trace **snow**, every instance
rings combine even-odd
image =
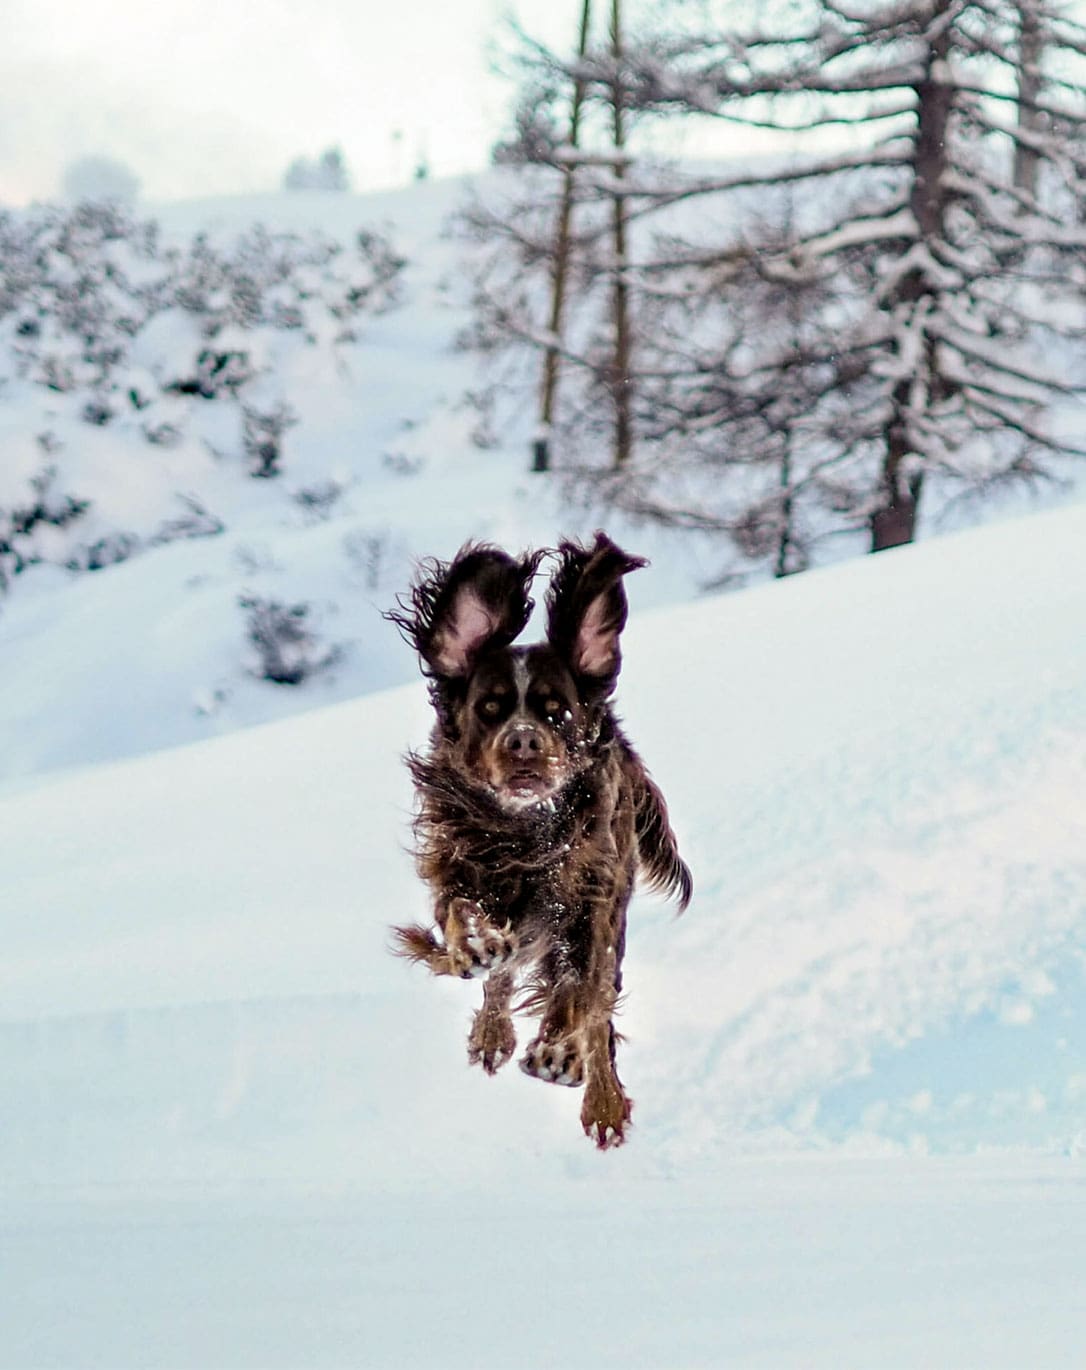
[[[791,1165],[740,1162],[711,1177],[625,1184],[577,1181],[514,1192],[497,1184],[422,1202],[410,1194],[206,1197],[132,1202],[45,1203],[15,1211],[4,1255],[17,1250],[24,1273],[17,1299],[0,1294],[11,1364],[236,1367],[365,1366],[383,1370],[477,1367],[746,1367],[875,1366],[912,1370],[919,1365],[974,1367],[1077,1366],[1081,1353],[1083,1192],[1047,1167],[1028,1178],[1000,1165],[852,1164],[847,1171],[810,1161]]]
[[[465,364],[442,353],[432,298],[424,316],[381,318],[382,346],[418,357],[431,407],[406,447],[429,462],[408,503],[390,476],[356,488],[365,519],[291,524],[262,496],[237,534],[166,546],[88,577],[39,567],[3,607],[5,678],[0,704],[6,778],[0,790],[0,1367],[19,1367],[761,1367],[1077,1367],[1086,1335],[1086,849],[1082,828],[1086,752],[1086,507],[1080,503],[723,596],[692,598],[699,554],[626,526],[614,533],[656,564],[632,577],[618,710],[664,792],[696,884],[683,918],[647,894],[631,910],[620,1070],[636,1102],[630,1143],[602,1156],[579,1133],[577,1092],[539,1084],[509,1066],[492,1081],[466,1065],[464,1039],[479,985],[436,981],[389,955],[389,925],[427,916],[408,851],[411,792],[401,757],[430,727],[425,692],[407,648],[377,614],[412,553],[447,554],[464,535],[492,536],[515,547],[556,538],[564,511],[519,475],[494,483],[495,452],[470,452],[435,395]],[[243,674],[234,593],[248,578],[266,594],[291,565],[289,599],[369,598],[364,660],[290,695]],[[342,537],[380,527],[399,550],[376,588],[337,579]],[[439,197],[422,197],[414,232],[437,244]],[[251,209],[241,205],[193,208],[193,222]]]

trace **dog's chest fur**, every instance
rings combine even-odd
[[[478,902],[484,909],[517,927],[541,924],[557,929],[584,916],[584,910],[622,896],[632,885],[636,867],[635,802],[623,738],[609,715],[594,721],[595,740],[574,739],[573,748],[578,764],[556,795],[510,811],[484,783],[466,777],[461,763],[462,733],[452,742],[441,728],[436,729],[429,754],[409,759],[419,798],[415,827],[419,873],[427,882]]]

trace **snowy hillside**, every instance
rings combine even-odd
[[[647,896],[632,907],[622,1072],[636,1103],[630,1145],[599,1156],[579,1133],[576,1096],[506,1070],[493,1081],[466,1066],[463,1039],[478,987],[434,981],[388,955],[388,923],[426,914],[405,848],[411,799],[399,754],[428,730],[420,683],[186,747],[9,786],[0,803],[3,958],[0,1365],[726,1366],[1070,1366],[1082,1363],[1086,1123],[1086,637],[1086,511],[1078,506],[699,603],[649,611],[656,569],[636,575],[619,710],[668,798],[697,892],[682,920]],[[169,649],[183,659],[192,624],[175,632]],[[69,723],[51,710],[39,736]]]
[[[445,230],[467,191],[456,181],[367,196],[298,193],[181,204],[153,212],[160,229],[43,218],[35,239],[20,238],[18,216],[0,220],[0,247],[14,255],[6,279],[19,307],[0,308],[0,576],[10,582],[0,606],[0,648],[7,670],[0,698],[0,780],[204,738],[410,680],[414,668],[379,617],[410,578],[413,557],[450,554],[470,536],[521,547],[593,530],[601,517],[527,474],[532,413],[514,406],[495,416],[487,396],[493,368],[456,344],[470,320],[469,249]],[[718,553],[678,535],[639,529],[638,542],[658,565],[649,593],[660,604],[688,597],[718,570]],[[255,604],[282,614],[304,607],[306,682],[298,686],[265,680],[265,655],[251,642]],[[254,479],[269,435],[277,447],[274,477]],[[54,265],[36,284],[42,255]]]
[[[6,666],[0,700],[0,782],[203,739],[410,681],[414,666],[379,616],[409,579],[413,557],[450,554],[470,536],[518,548],[589,533],[601,523],[654,562],[638,593],[642,608],[685,602],[736,567],[727,539],[635,524],[574,503],[566,490],[527,473],[535,377],[524,374],[517,399],[493,394],[508,365],[457,346],[471,322],[472,248],[448,233],[449,219],[467,202],[467,184],[453,180],[377,195],[282,194],[165,206],[146,215],[158,228],[65,221],[43,210],[38,237],[28,240],[21,215],[0,218],[7,295],[0,298],[0,571],[10,584],[0,603],[0,651]],[[294,653],[310,674],[301,686],[267,681],[267,654],[252,638],[274,636],[276,623],[304,637]],[[1029,495],[958,513],[959,520],[1022,512]],[[276,446],[275,477],[257,478],[268,439]],[[494,172],[480,187],[493,194],[501,178]]]

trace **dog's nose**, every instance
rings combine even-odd
[[[503,740],[503,746],[506,751],[514,755],[519,755],[526,758],[542,751],[543,739],[538,729],[532,724],[523,723],[515,725],[509,728]]]

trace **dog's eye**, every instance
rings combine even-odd
[[[498,715],[501,709],[501,705],[500,701],[494,698],[490,698],[483,701],[480,707],[483,714],[489,717],[494,717]]]
[[[552,697],[546,700],[544,704],[544,712],[549,716],[557,716],[561,708],[561,702],[557,699]]]

